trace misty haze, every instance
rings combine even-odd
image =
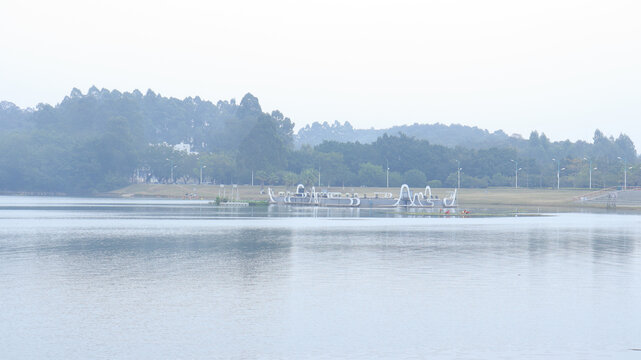
[[[606,3],[569,0],[522,3],[498,0],[482,2],[244,1],[240,2],[168,1],[105,2],[27,0],[3,5],[0,14],[3,54],[0,58],[0,352],[6,359],[178,359],[359,359],[632,358],[641,351],[641,274],[641,160],[635,146],[641,141],[640,117],[641,5],[617,0]]]

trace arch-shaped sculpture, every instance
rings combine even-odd
[[[444,197],[442,201],[443,201],[443,206],[446,207],[455,207],[456,205],[456,200],[457,190],[459,189],[455,189],[448,197]]]
[[[412,206],[414,205],[412,197],[411,192],[408,185],[407,184],[403,184],[400,189],[399,196],[394,206]]]
[[[434,202],[429,198],[425,198],[424,194],[419,192],[419,193],[414,194],[413,201],[413,206],[418,207],[434,207]]]
[[[436,207],[457,207],[457,189],[441,199],[432,194],[431,188],[428,185],[423,192],[413,192],[406,183],[402,185],[396,198],[392,197],[390,193],[375,193],[374,197],[367,196],[361,198],[357,192],[344,194],[328,191],[318,192],[313,185],[308,192],[303,184],[299,184],[296,188],[296,192],[280,192],[277,196],[272,188],[268,188],[269,202],[273,204],[286,205],[315,206],[340,207],[377,207],[381,208],[400,207],[435,208]]]
[[[272,189],[270,188],[268,188],[269,202],[272,204],[276,204],[278,200],[274,199],[274,193]]]

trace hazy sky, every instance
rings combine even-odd
[[[628,133],[641,148],[641,1],[608,0],[466,1],[258,1],[91,1],[1,1],[0,6],[0,98],[24,107],[43,102],[56,104],[76,86],[84,92],[92,85],[124,91],[152,89],[165,96],[184,97],[197,95],[206,100],[239,99],[248,91],[258,97],[265,111],[279,109],[297,123],[297,128],[314,121],[349,121],[356,127],[385,127],[407,123],[457,123],[527,135],[535,128],[555,139],[590,139],[596,127],[608,134]]]

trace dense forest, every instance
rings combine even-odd
[[[314,126],[303,128],[295,139],[293,122],[279,111],[263,112],[257,98],[247,93],[239,103],[233,100],[214,103],[196,98],[177,99],[164,97],[149,90],[144,95],[138,91],[124,93],[92,87],[85,95],[76,89],[58,105],[39,104],[35,109],[21,109],[9,102],[0,102],[0,191],[55,192],[73,194],[89,194],[117,188],[132,182],[195,183],[202,181],[209,183],[250,183],[253,177],[256,184],[318,184],[319,176],[322,186],[378,186],[408,184],[412,186],[455,187],[457,182],[457,169],[461,169],[461,187],[514,186],[516,171],[521,187],[556,187],[558,172],[561,187],[589,187],[589,168],[592,168],[592,187],[618,186],[623,183],[623,170],[627,170],[628,185],[641,185],[641,170],[634,145],[627,135],[621,134],[615,139],[596,130],[592,142],[551,142],[545,135],[534,132],[526,139],[508,136],[501,132],[490,133],[484,130],[456,125],[410,125],[400,132],[379,134],[373,141],[349,141],[349,136],[314,140],[312,145],[302,142],[296,147],[295,142],[310,133]],[[464,142],[440,143],[428,140],[432,133],[443,139],[465,138]],[[324,127],[342,131],[351,127],[348,123]],[[427,135],[417,135],[416,128]]]

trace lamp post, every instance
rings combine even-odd
[[[386,160],[386,188],[389,188],[389,163],[387,159]]]
[[[627,190],[627,163],[625,157],[617,157],[617,159],[622,160],[624,163],[624,185],[623,189],[626,190]]]
[[[460,171],[463,169],[460,166],[460,162],[459,160],[455,160],[457,163],[457,189],[460,189]]]
[[[519,188],[518,187],[518,171],[522,169],[518,168],[518,161],[512,160],[513,159],[509,160],[515,164],[515,189]]]
[[[200,167],[200,183],[198,184],[202,184],[203,170],[203,168],[205,168],[208,166],[204,165]]]
[[[174,180],[173,169],[174,169],[173,160],[166,158],[167,161],[170,161],[170,181],[173,185],[174,182]]]
[[[551,159],[557,163],[557,190],[561,189],[560,188],[560,161],[555,158]]]
[[[587,157],[584,157],[584,160],[589,161],[589,189],[592,189],[592,163],[591,158]]]

